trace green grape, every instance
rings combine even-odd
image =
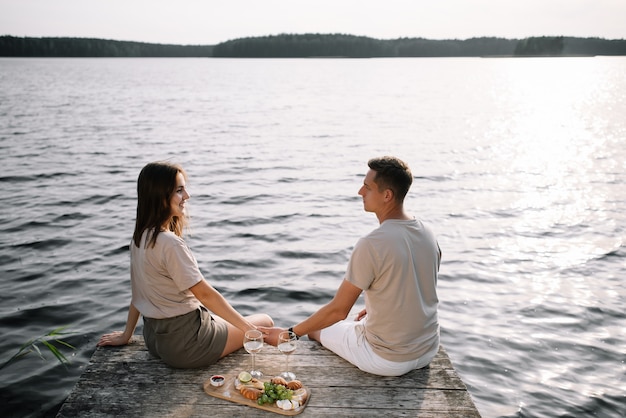
[[[262,396],[258,399],[257,403],[260,405],[267,404],[271,404],[279,400],[291,399],[292,397],[293,391],[288,389],[283,385],[277,385],[270,382],[264,382],[264,392]]]

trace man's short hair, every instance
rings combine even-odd
[[[368,164],[369,168],[376,172],[374,180],[380,190],[390,189],[394,193],[394,198],[398,203],[402,203],[412,183],[413,177],[410,169],[406,163],[395,157],[386,156],[369,159]]]

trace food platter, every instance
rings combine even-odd
[[[242,383],[236,373],[223,375],[224,380],[224,384],[220,386],[211,383],[213,379],[207,379],[204,385],[204,390],[207,395],[230,401],[236,403],[276,413],[278,414],[291,416],[300,414],[306,406],[310,398],[310,391],[307,387],[303,386],[294,392],[294,397],[300,401],[298,406],[293,405],[291,409],[283,409],[277,406],[277,403],[267,403],[260,405],[257,400],[248,399],[242,393],[242,386],[251,387],[255,386],[261,390],[265,382],[269,382],[271,378],[264,378],[254,382],[246,383]]]

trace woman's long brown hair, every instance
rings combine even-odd
[[[153,230],[152,235],[146,239],[146,246],[154,247],[158,235],[161,231],[163,226],[167,223],[167,229],[181,237],[187,219],[171,215],[170,199],[176,188],[178,173],[182,173],[186,180],[186,174],[180,165],[167,162],[153,162],[146,165],[140,172],[137,183],[137,192],[138,196],[135,229],[133,235],[133,239],[135,246],[139,247],[141,243],[141,238],[145,230]]]

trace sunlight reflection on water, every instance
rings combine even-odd
[[[568,59],[247,60],[2,60],[1,72],[11,75],[2,83],[0,157],[11,169],[3,179],[4,193],[0,200],[3,281],[0,349],[9,350],[27,334],[49,325],[72,323],[80,349],[74,374],[52,389],[39,387],[58,376],[54,367],[32,367],[26,382],[21,369],[5,376],[12,403],[32,404],[35,390],[44,408],[61,400],[90,356],[97,335],[124,324],[129,294],[127,247],[133,227],[136,177],[143,164],[156,158],[182,162],[190,176],[192,227],[188,241],[208,279],[245,313],[276,310],[276,301],[287,301],[288,312],[277,315],[278,325],[291,325],[333,297],[356,239],[377,226],[375,216],[364,212],[357,192],[370,157],[386,153],[402,156],[412,167],[415,181],[406,203],[408,211],[432,224],[444,252],[439,287],[442,342],[484,416],[584,416],[589,410],[614,411],[623,391],[625,219],[623,186],[626,172],[626,65],[623,57]]]

